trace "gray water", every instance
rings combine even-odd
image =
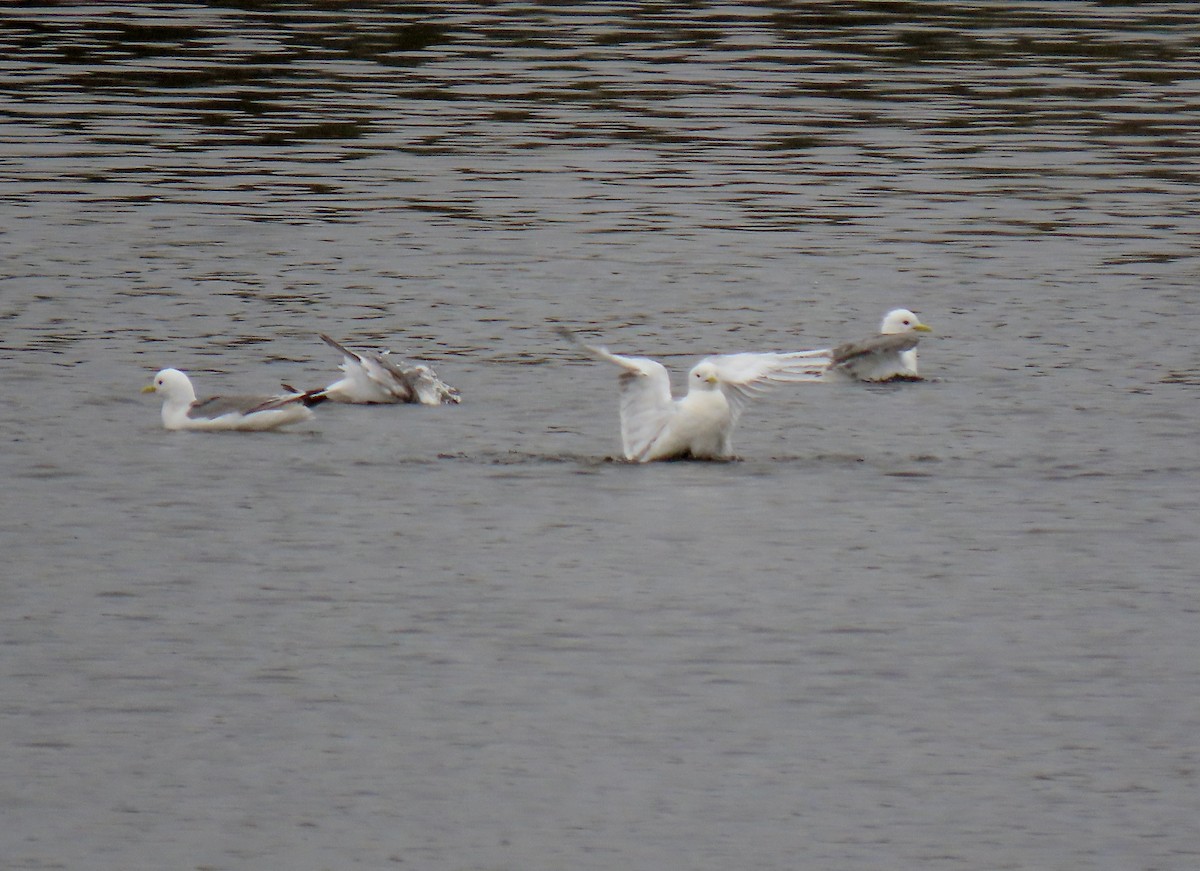
[[[831,869],[1190,871],[1200,865],[1200,586],[1200,354],[1194,338],[1200,318],[1200,26],[1193,3],[301,4],[5,5],[0,30],[0,381],[3,385],[0,622],[0,864],[11,869],[446,869],[452,871]],[[779,390],[748,411],[736,436],[739,463],[621,464],[614,373],[563,345],[554,322],[682,370],[705,352],[811,348],[867,334],[897,304],[913,308],[936,329],[920,349],[927,382],[883,387],[804,385]],[[321,407],[311,424],[270,434],[166,433],[142,386],[165,365],[189,371],[203,394],[327,384],[338,364],[316,332],[425,359],[464,394],[461,407]]]

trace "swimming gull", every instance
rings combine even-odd
[[[818,363],[824,368],[823,380],[881,382],[895,380],[919,380],[916,348],[921,334],[932,330],[908,309],[895,309],[884,316],[878,335],[858,341],[847,342],[831,349],[807,352],[796,352],[826,358]]]
[[[418,403],[426,405],[455,404],[461,401],[459,391],[443,382],[428,365],[407,363],[389,352],[357,352],[347,348],[325,334],[320,334],[320,338],[344,356],[340,368],[344,377],[319,391],[310,391],[310,395],[321,395],[335,402],[372,404],[397,403]]]
[[[744,353],[704,357],[688,374],[688,394],[678,399],[672,397],[669,373],[662,364],[649,358],[618,355],[601,346],[587,345],[566,327],[558,327],[558,333],[578,345],[589,357],[620,366],[619,384],[621,431],[625,459],[637,462],[676,459],[732,459],[732,433],[747,402],[777,383],[817,380],[809,353]]]
[[[185,373],[169,367],[156,373],[153,383],[143,388],[143,392],[159,394],[163,398],[162,419],[164,427],[169,430],[225,430],[258,431],[269,430],[313,417],[309,406],[323,402],[323,397],[297,393],[268,396],[214,396],[198,400],[191,381]]]

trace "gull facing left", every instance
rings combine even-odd
[[[291,393],[269,396],[213,396],[198,400],[190,378],[180,370],[169,368],[156,373],[153,383],[142,388],[142,392],[159,394],[164,399],[161,412],[163,425],[167,430],[248,431],[265,431],[312,418],[310,406],[320,403],[325,397],[300,393]]]
[[[784,353],[744,353],[704,357],[689,371],[687,395],[673,399],[668,370],[654,359],[613,354],[605,347],[586,344],[563,326],[557,331],[576,344],[590,357],[619,366],[620,417],[624,459],[638,463],[676,459],[723,460],[733,459],[732,433],[747,403],[778,383],[820,381],[820,367],[815,369],[810,352]]]

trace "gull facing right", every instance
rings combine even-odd
[[[878,335],[858,341],[847,342],[831,349],[799,353],[825,357],[823,380],[881,382],[896,380],[920,380],[916,349],[922,333],[931,332],[931,328],[925,324],[912,312],[906,309],[895,309],[884,316]]]

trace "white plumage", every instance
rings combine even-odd
[[[563,327],[559,333],[579,345],[590,357],[619,366],[620,414],[624,458],[637,462],[674,459],[732,459],[732,433],[747,402],[778,383],[819,380],[821,367],[814,368],[811,353],[745,353],[705,357],[688,372],[688,394],[678,399],[672,397],[669,374],[662,364],[649,358],[618,355],[604,347],[585,344]]]

